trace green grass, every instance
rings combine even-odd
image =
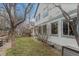
[[[11,48],[6,51],[6,55],[11,56],[42,56],[53,55],[57,55],[57,54],[53,52],[55,51],[52,51],[49,47],[45,45],[41,42],[37,42],[32,39],[32,37],[19,37],[21,38],[16,38],[16,48],[15,49],[11,49]]]

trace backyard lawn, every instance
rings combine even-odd
[[[33,40],[33,38],[31,37],[19,37],[21,38],[17,38],[16,41],[16,48],[15,49],[11,49],[11,48],[6,51],[6,55],[11,56],[45,56],[56,55],[60,55],[58,54],[57,53],[55,50],[55,49],[50,48],[50,47],[43,43],[42,42]]]

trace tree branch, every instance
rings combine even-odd
[[[24,14],[24,16],[23,20],[20,21],[15,24],[15,28],[20,24],[24,22],[26,20],[26,16],[31,10],[33,6],[33,5],[29,3],[25,9]]]
[[[11,5],[7,3],[3,3],[4,6],[9,16],[10,21],[10,25],[13,27],[13,23],[11,19]]]
[[[62,13],[65,18],[65,20],[66,18],[69,23],[71,19],[72,20],[73,20],[68,14],[68,13],[62,9],[61,5],[58,5],[54,4],[56,8],[57,7],[58,7]]]
[[[55,3],[54,5],[60,9],[62,13],[66,20],[70,23],[70,27],[71,27],[74,33],[76,40],[79,46],[79,35],[77,31],[77,24],[79,21],[79,3],[77,7],[77,11],[78,15],[77,13],[77,19],[75,20],[70,17],[69,14],[62,9],[61,6],[57,6]],[[70,20],[73,20],[71,24]]]
[[[68,22],[71,24],[72,25],[70,25],[73,31],[75,30],[73,30],[74,22],[71,23],[70,20],[73,20],[66,11],[64,11],[62,7],[60,6],[62,5],[58,5],[54,4],[55,6],[56,7],[57,7],[61,10],[62,14],[65,18],[67,21]]]

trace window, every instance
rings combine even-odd
[[[41,25],[38,30],[38,33],[41,34]]]
[[[63,21],[63,33],[64,35],[68,35],[68,23],[65,21]]]
[[[37,17],[36,15],[36,21],[40,20],[40,15],[39,13]]]
[[[73,29],[71,27],[69,22],[69,35],[74,35]]]
[[[38,14],[38,18],[40,21],[40,14]]]
[[[66,35],[74,35],[73,29],[71,27],[70,23],[72,23],[72,21],[68,22],[65,20],[63,22],[63,34]]]
[[[46,34],[47,32],[47,26],[45,25],[43,25],[43,34]]]
[[[36,15],[36,21],[38,21],[38,17]]]
[[[51,34],[58,34],[58,22],[54,22],[56,23],[51,23]]]
[[[43,12],[43,17],[44,19],[47,15],[48,17],[48,7],[44,8],[44,12],[43,10],[44,14]]]
[[[48,16],[48,11],[44,12],[43,18],[44,17]]]

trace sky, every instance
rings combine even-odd
[[[23,15],[23,8],[25,8],[24,4],[25,5],[24,3],[21,3],[17,5],[17,9],[18,15]],[[35,21],[34,19],[34,15],[36,11],[37,6],[38,5],[34,3],[33,6],[33,7],[30,13],[30,20]],[[27,4],[26,3],[26,5],[27,5]],[[19,10],[19,11],[18,12],[18,10]]]
[[[35,12],[36,12],[37,4],[35,4],[32,9],[31,15],[34,16]]]
[[[23,12],[26,4],[26,6],[28,5],[27,3],[19,3],[17,4],[16,9],[17,9],[17,15],[22,16],[24,15],[24,12]],[[30,14],[30,21],[36,21],[34,20],[34,17],[33,17],[35,13],[37,7],[37,3],[33,3],[33,7]],[[0,7],[2,7],[2,4],[0,3]],[[0,9],[1,9],[1,8]]]

